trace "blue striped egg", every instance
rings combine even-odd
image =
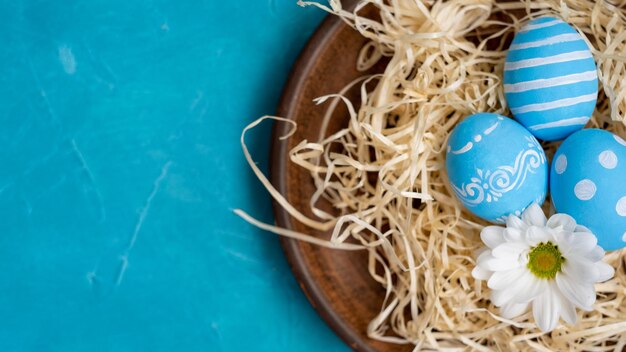
[[[566,213],[575,218],[576,222],[590,229],[598,239],[598,244],[606,250],[614,250],[626,247],[626,184],[623,179],[626,174],[626,143],[622,138],[607,131],[598,129],[584,129],[569,136],[558,149],[553,159],[550,171],[550,190],[553,204],[558,213]]]
[[[451,188],[463,205],[474,214],[486,220],[501,223],[511,214],[519,215],[532,202],[543,203],[548,189],[548,164],[543,150],[536,138],[526,129],[514,120],[497,114],[481,113],[468,117],[455,127],[448,140],[446,156],[446,169]]]
[[[596,105],[598,90],[598,80],[595,62],[587,44],[576,30],[562,20],[552,17],[541,17],[528,22],[515,36],[509,49],[505,63],[503,80],[506,99],[510,109],[515,118],[540,139],[548,141],[560,140],[581,129],[590,118]]]

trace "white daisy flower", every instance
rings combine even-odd
[[[481,238],[487,247],[478,257],[476,266],[472,272],[474,278],[487,281],[488,287],[492,289],[491,300],[494,305],[501,308],[501,316],[511,319],[525,313],[531,305],[535,321],[539,328],[545,332],[553,330],[561,316],[568,324],[575,324],[577,317],[575,307],[589,312],[596,299],[594,284],[612,278],[614,274],[613,267],[603,262],[604,250],[597,245],[597,238],[586,228],[577,224],[571,216],[564,214],[555,214],[548,221],[541,208],[536,204],[532,204],[521,214],[521,219],[513,215],[509,216],[506,221],[506,227],[492,226],[485,227],[481,233]]]

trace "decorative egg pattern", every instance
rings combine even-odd
[[[566,213],[575,218],[578,223],[587,227],[597,236],[599,245],[606,250],[613,250],[626,247],[626,142],[621,138],[605,130],[593,129],[585,129],[569,136],[558,149],[553,160],[550,173],[550,187],[552,199],[555,209],[560,213]]]
[[[543,149],[530,132],[512,119],[490,113],[482,113],[470,116],[456,126],[449,139],[446,156],[446,169],[451,186],[457,196],[466,208],[476,215],[488,221],[503,223],[510,214],[520,215],[523,210],[534,201],[542,205],[547,192],[548,178],[548,167]]]
[[[515,36],[508,53],[504,69],[504,89],[507,102],[514,117],[540,139],[549,141],[560,140],[583,127],[591,117],[597,100],[598,88],[598,80],[595,62],[587,44],[576,30],[562,20],[552,17],[542,17],[528,22]]]

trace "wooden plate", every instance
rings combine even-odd
[[[337,92],[365,72],[357,72],[355,64],[359,51],[366,41],[360,34],[350,28],[335,16],[328,16],[311,39],[293,68],[285,88],[277,115],[294,120],[298,125],[297,133],[285,141],[279,141],[278,137],[286,134],[290,126],[284,123],[275,123],[271,159],[271,178],[274,185],[294,206],[308,216],[314,218],[308,203],[315,189],[309,173],[288,160],[288,151],[302,140],[317,141],[322,118],[329,104],[318,106],[313,103],[313,98]],[[366,334],[367,325],[379,311],[385,292],[370,276],[367,270],[367,256],[365,252],[347,252],[326,249],[289,239],[283,239],[283,246],[293,271],[304,292],[317,311],[336,332],[352,348],[361,351],[409,350],[411,346],[400,346],[383,343],[369,339]],[[316,232],[295,221],[279,205],[274,204],[275,219],[279,226],[329,239],[330,233]],[[347,125],[347,110],[341,108],[333,117],[329,127],[330,133]],[[385,63],[381,63],[367,73],[382,72]],[[358,89],[347,94],[353,102],[357,101]],[[329,204],[322,204],[322,208],[331,210]],[[375,16],[375,11],[370,8],[368,14]],[[354,6],[355,1],[345,2]]]

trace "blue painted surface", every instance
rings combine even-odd
[[[503,79],[505,96],[512,114],[523,125],[538,139],[549,141],[561,140],[584,127],[591,117],[595,107],[598,93],[598,80],[596,65],[592,54],[583,38],[572,26],[560,19],[553,17],[542,17],[530,21],[521,28],[512,41],[505,64]]]
[[[543,148],[528,130],[511,118],[492,113],[477,113],[466,118],[454,128],[448,140],[446,155],[446,169],[451,187],[465,208],[474,214],[490,222],[504,223],[510,215],[521,216],[522,211],[534,202],[543,205],[548,189],[548,176],[549,168]]]
[[[597,238],[598,245],[608,252],[626,247],[626,185],[623,180],[626,173],[626,142],[620,137],[608,131],[600,129],[584,129],[569,136],[558,148],[553,159],[550,171],[550,188],[552,201],[557,212],[567,214],[573,217],[579,225],[587,227]]]
[[[246,167],[238,142],[241,129],[258,116],[273,113],[290,66],[324,14],[314,9],[301,9],[292,0],[248,1],[72,0],[59,2],[1,1],[0,104],[0,235],[0,351],[302,351],[341,350],[346,348],[310,307],[291,275],[276,237],[255,229],[232,214],[231,208],[241,207],[265,221],[271,221],[270,199]],[[270,124],[258,128],[248,141],[262,167],[267,168]]]

